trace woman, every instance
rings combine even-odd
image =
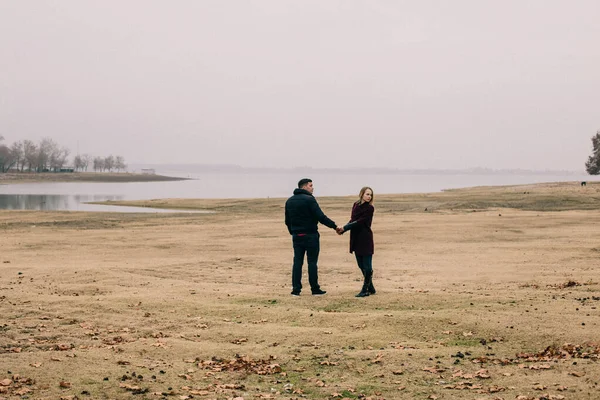
[[[365,297],[377,293],[372,282],[373,271],[372,266],[372,259],[374,252],[374,247],[373,234],[371,227],[374,211],[373,203],[374,197],[373,190],[369,187],[363,187],[360,191],[358,200],[353,204],[351,216],[351,220],[343,228],[343,232],[350,230],[350,253],[354,252],[358,266],[362,272],[364,279],[362,290],[355,297]]]

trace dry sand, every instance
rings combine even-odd
[[[600,325],[599,244],[598,240],[600,185],[555,184],[457,190],[433,194],[376,196],[374,278],[377,294],[363,299],[353,297],[361,287],[359,271],[348,249],[348,237],[321,226],[320,282],[328,295],[314,298],[306,289],[298,299],[290,296],[292,243],[283,222],[283,199],[231,200],[170,199],[129,204],[215,210],[214,214],[154,214],[0,211],[0,398],[63,399],[229,399],[350,398],[403,399],[600,399]],[[339,224],[347,222],[353,197],[318,198],[325,213]]]

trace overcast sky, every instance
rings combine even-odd
[[[466,168],[474,167],[583,170],[586,158],[591,154],[591,138],[600,127],[600,0],[454,0],[450,1],[348,0],[184,0],[170,1],[140,0],[0,0],[0,134],[9,142],[50,137],[73,151],[98,156],[123,155],[128,163],[223,163],[254,167],[333,167]]]

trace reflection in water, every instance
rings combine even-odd
[[[121,200],[122,196],[73,195],[40,195],[30,194],[26,195],[0,195],[0,209],[21,210],[45,210],[49,211],[60,210],[79,210],[89,205],[83,203],[92,201]]]
[[[138,207],[118,206],[90,204],[85,204],[86,202],[97,201],[114,201],[123,200],[125,196],[111,195],[50,195],[28,194],[20,194],[12,195],[0,194],[0,209],[15,210],[65,211],[99,211],[122,212],[145,212],[149,213],[166,212],[194,212],[190,211],[168,210]]]

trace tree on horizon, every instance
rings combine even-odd
[[[589,156],[587,161],[585,164],[587,173],[591,175],[596,175],[600,174],[600,130],[598,130],[595,135],[591,139],[592,141],[593,151],[591,156]]]
[[[47,172],[61,172],[65,169],[72,169],[68,167],[71,151],[67,147],[61,146],[53,139],[49,137],[43,137],[38,145],[31,140],[20,140],[15,142],[10,145],[5,144],[5,137],[0,134],[0,173],[12,171],[24,172],[25,171],[38,173]],[[79,155],[78,153],[72,160],[73,170],[78,171],[87,171],[89,166],[93,161],[93,167],[95,172],[102,172],[106,171],[111,172],[115,169],[119,172],[123,171],[126,172],[127,167],[124,156],[116,156],[110,155],[106,157],[97,157],[93,159],[91,155],[87,154]]]

